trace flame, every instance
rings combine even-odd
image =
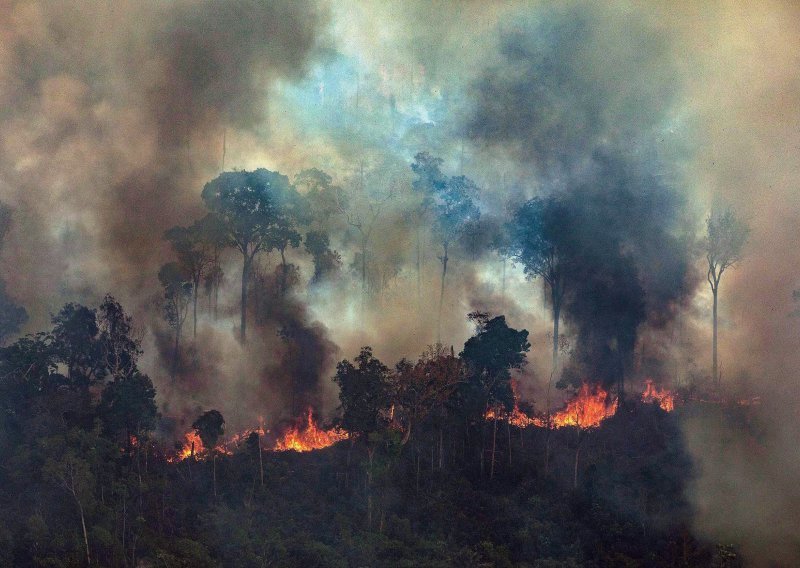
[[[299,452],[305,452],[324,448],[332,445],[349,437],[349,433],[339,428],[334,428],[326,430],[319,428],[313,417],[313,410],[309,408],[306,415],[300,418],[293,427],[288,430],[275,444],[274,451],[282,451],[293,450]]]
[[[654,381],[650,379],[645,381],[645,391],[642,393],[641,400],[646,403],[653,403],[657,402],[662,409],[668,412],[674,411],[675,395],[667,389],[662,389],[655,385]]]
[[[187,458],[205,453],[205,449],[199,436],[195,430],[191,430],[184,435],[184,442],[182,447],[178,452],[176,456],[168,458],[169,462],[177,461],[181,461]]]
[[[600,386],[591,387],[588,383],[584,383],[574,397],[568,402],[566,407],[552,416],[553,423],[556,428],[568,426],[577,426],[581,428],[593,428],[599,426],[604,419],[614,415],[617,409],[617,400],[615,399],[609,404],[609,393]]]

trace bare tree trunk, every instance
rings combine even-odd
[[[250,267],[252,260],[247,254],[244,254],[241,283],[241,312],[240,335],[240,341],[243,345],[246,341],[246,325],[247,303],[247,289]]]
[[[448,243],[443,243],[443,250],[444,254],[441,258],[442,266],[442,272],[440,294],[437,323],[437,341],[441,343],[441,323],[445,285],[445,280],[447,271],[448,255]]]
[[[712,287],[713,301],[713,324],[712,361],[712,379],[715,386],[719,386],[718,363],[718,283]]]
[[[443,469],[443,430],[440,426],[439,433],[439,446],[438,465],[438,469],[441,470]]]
[[[497,421],[496,417],[493,421],[493,433],[492,448],[490,470],[490,480],[492,480],[494,475],[495,463],[496,448],[497,426]]]
[[[580,441],[576,448],[575,458],[574,463],[574,471],[573,488],[577,490],[578,480],[578,472],[579,458],[581,446]]]
[[[285,249],[281,247],[280,251],[281,259],[281,281],[280,290],[282,295],[286,293],[287,279],[287,268],[285,256]]]
[[[259,459],[260,479],[260,483],[263,488],[264,482],[263,458],[263,457],[261,445],[260,436],[259,437],[258,443],[259,455]]]
[[[199,286],[199,277],[194,280],[193,286],[193,336],[195,340],[197,336],[197,309]]]
[[[509,416],[506,421],[507,429],[508,447],[509,467],[511,468],[513,464],[512,461],[511,439],[510,420],[510,416]]]
[[[557,372],[559,351],[559,324],[561,304],[560,298],[557,298],[557,294],[554,290],[552,294],[553,306],[553,334],[552,357],[552,362],[553,376]]]
[[[181,324],[177,321],[175,331],[175,339],[174,343],[172,368],[171,379],[174,381],[176,377],[178,368],[179,352],[179,345],[181,329]]]
[[[81,520],[82,530],[85,547],[86,556],[87,562],[87,566],[91,566],[91,562],[90,549],[88,539],[88,534],[86,526],[84,513],[82,505],[79,499],[75,495],[75,499],[78,506]]]
[[[212,463],[213,479],[213,491],[215,499],[217,498],[217,490],[216,467],[217,457],[215,449],[211,451],[214,452]]]
[[[419,225],[417,225],[416,230],[416,260],[417,268],[417,299],[418,309],[421,309],[421,272],[422,268],[421,247],[421,238]]]

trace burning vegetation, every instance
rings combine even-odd
[[[349,438],[349,433],[339,428],[321,429],[313,418],[313,411],[310,407],[303,416],[296,420],[295,424],[291,427],[275,442],[274,451],[289,451],[304,452],[322,449]]]

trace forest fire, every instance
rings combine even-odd
[[[558,428],[568,426],[577,426],[581,428],[593,428],[599,426],[604,419],[614,415],[617,409],[617,399],[609,404],[609,392],[599,386],[591,386],[584,382],[574,398],[567,402],[567,407],[552,416],[554,426]]]
[[[170,461],[181,461],[187,458],[200,455],[206,451],[198,434],[195,430],[191,430],[184,435],[184,441],[182,447],[174,457],[167,459]]]
[[[675,399],[675,394],[667,389],[658,387],[653,380],[649,379],[645,381],[645,389],[641,397],[642,402],[649,403],[657,403],[664,410],[668,412],[674,411]]]
[[[327,430],[319,428],[313,417],[313,410],[308,408],[307,413],[296,421],[295,425],[288,430],[275,444],[274,451],[286,451],[291,450],[299,452],[305,452],[325,448],[345,439],[349,438],[349,433],[339,428],[332,428]]]

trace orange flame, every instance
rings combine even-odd
[[[204,453],[205,449],[199,436],[195,430],[191,430],[184,435],[184,442],[182,448],[178,451],[177,455],[172,458],[168,458],[168,461],[180,461],[193,456],[198,456]]]
[[[650,379],[645,381],[645,390],[642,394],[641,400],[646,403],[658,403],[663,410],[670,412],[674,410],[675,396],[672,392],[667,389],[662,389],[655,385],[654,381]]]
[[[617,399],[609,404],[609,393],[600,386],[591,387],[584,382],[574,398],[567,402],[566,408],[553,415],[552,419],[555,427],[576,426],[580,428],[593,428],[599,426],[604,419],[614,415],[617,409]]]
[[[326,430],[319,428],[313,417],[313,411],[310,407],[306,414],[275,443],[274,451],[282,451],[293,450],[299,452],[305,452],[324,448],[332,445],[349,437],[349,433],[339,428],[334,428]]]

